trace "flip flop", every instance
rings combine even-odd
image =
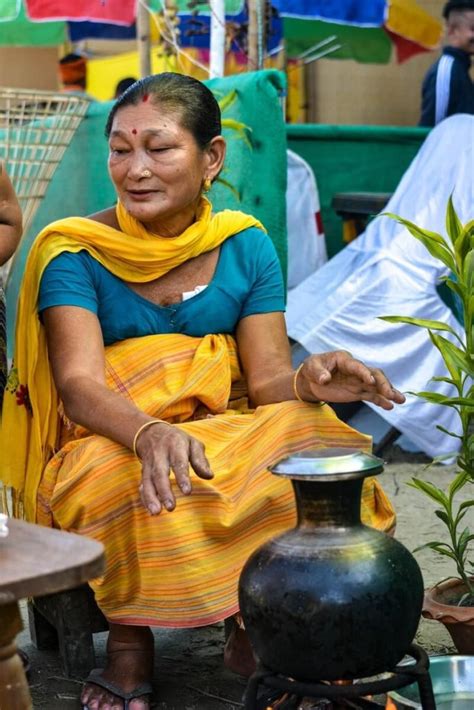
[[[146,695],[152,696],[153,690],[151,683],[145,682],[138,686],[130,692],[127,693],[121,688],[112,682],[105,679],[102,676],[103,669],[93,669],[85,681],[85,683],[92,683],[108,691],[118,698],[124,701],[124,706],[123,710],[129,710],[129,704],[131,700],[134,700]],[[87,704],[82,706],[83,710],[88,710]]]

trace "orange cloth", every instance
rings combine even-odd
[[[59,73],[61,82],[65,85],[78,84],[86,79],[86,59],[81,57],[79,59],[59,64]]]

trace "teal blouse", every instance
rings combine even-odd
[[[186,300],[169,306],[157,305],[139,295],[84,250],[77,253],[63,252],[49,263],[43,274],[40,286],[38,309],[39,313],[50,307],[64,305],[82,307],[95,313],[99,320],[105,345],[131,338],[155,334],[181,333],[195,337],[218,333],[233,334],[239,321],[249,315],[286,310],[283,280],[279,261],[273,243],[267,234],[258,228],[251,227],[227,239],[221,246],[215,272],[206,289]]]

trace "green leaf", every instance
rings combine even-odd
[[[444,524],[449,528],[452,521],[450,519],[448,515],[445,511],[440,510],[436,510],[435,513],[436,516],[443,521]]]
[[[449,406],[463,406],[474,411],[474,402],[472,398],[466,397],[445,397],[445,401],[440,402]]]
[[[469,528],[465,528],[461,534],[458,540],[458,553],[462,560],[464,556],[467,548],[467,546],[472,539],[474,539],[474,534],[470,534]]]
[[[463,278],[467,292],[470,293],[474,290],[474,248],[466,256],[464,260],[463,271],[462,269]]]
[[[457,262],[461,267],[470,250],[472,250],[474,244],[473,240],[474,230],[474,221],[469,221],[463,228],[455,245],[455,250]]]
[[[457,529],[457,527],[464,517],[466,515],[467,511],[465,510],[463,511],[458,511],[454,521],[454,525]]]
[[[463,300],[465,296],[464,290],[463,289],[457,280],[453,280],[452,277],[446,276],[445,277],[441,277],[441,281],[445,283],[446,286],[456,294],[458,295],[461,300]]]
[[[421,242],[434,257],[440,259],[451,271],[456,272],[456,264],[452,253],[449,248],[448,244],[441,235],[428,230],[422,229],[413,223],[398,216],[390,213],[383,213],[393,218],[408,229],[413,236]]]
[[[450,501],[451,501],[456,493],[468,482],[469,478],[468,474],[463,471],[458,473],[451,482],[449,486],[448,492]]]
[[[450,238],[453,245],[455,245],[459,237],[463,230],[463,226],[458,217],[454,207],[452,199],[452,195],[450,195],[448,200],[446,214],[446,230]]]
[[[378,319],[393,323],[403,323],[410,324],[415,326],[433,330],[446,331],[451,333],[460,341],[458,334],[447,324],[440,321],[414,318],[403,316],[383,316]]]
[[[220,108],[222,113],[228,109],[235,101],[237,97],[237,93],[235,89],[228,93],[221,99],[218,102]]]
[[[443,382],[456,386],[456,384],[451,378],[447,377],[432,377],[430,381],[433,382]]]
[[[472,377],[474,376],[474,365],[465,351],[460,349],[450,341],[442,336],[429,331],[430,337],[440,352],[447,367],[454,380],[460,380],[460,370]]]
[[[463,439],[462,435],[457,434],[448,430],[442,426],[438,424],[437,423],[436,428],[439,430],[448,435],[462,440]]]
[[[416,396],[424,398],[427,402],[431,402],[434,404],[447,404],[447,400],[451,399],[444,394],[439,394],[439,392],[430,392],[425,390],[421,390],[421,392],[415,392]]]
[[[445,546],[449,549],[451,549],[446,543],[442,543],[437,541],[433,541],[433,542],[424,543],[424,544],[418,546],[413,549],[413,552],[417,552],[420,550],[429,548],[430,549],[436,549],[432,546]]]
[[[246,143],[249,148],[253,148],[249,139],[249,133],[251,130],[247,125],[241,122],[228,118],[223,118],[222,121],[222,127],[236,132],[238,137],[242,139]]]
[[[426,547],[427,547],[435,551],[439,554],[446,556],[457,562],[457,555],[449,548],[447,546],[445,547],[443,543],[438,543],[435,542],[431,543],[427,543]]]
[[[387,216],[393,219],[399,223],[403,225],[417,238],[422,237],[426,237],[431,239],[441,245],[447,245],[446,241],[443,236],[438,233],[432,232],[428,230],[421,228],[409,220],[405,219],[402,217],[393,213],[388,212],[384,212],[381,216]]]
[[[437,502],[442,504],[446,510],[449,506],[449,502],[447,497],[442,490],[438,488],[430,482],[424,481],[420,479],[414,478],[407,484],[420,490],[428,496],[433,500]]]

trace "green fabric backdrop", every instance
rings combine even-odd
[[[417,128],[366,126],[348,126],[305,124],[306,125],[287,125],[288,147],[303,157],[311,165],[317,180],[323,222],[329,258],[338,252],[344,245],[342,238],[342,222],[331,207],[331,201],[334,194],[340,192],[366,191],[371,192],[393,192],[430,129]]]
[[[249,127],[250,146],[232,130],[223,130],[229,145],[222,177],[231,184],[240,197],[227,187],[216,183],[209,194],[216,211],[223,208],[239,209],[252,214],[264,224],[274,242],[285,274],[287,255],[285,190],[286,192],[286,138],[281,101],[286,86],[284,74],[275,70],[266,70],[211,80],[207,82],[218,100],[235,90],[235,101],[223,112],[223,117],[237,120]],[[93,102],[56,171],[30,228],[24,236],[14,259],[7,286],[7,305],[8,339],[11,346],[15,305],[28,251],[37,233],[47,224],[61,218],[74,215],[87,215],[111,205],[115,200],[115,193],[107,172],[108,147],[104,134],[105,123],[112,103]]]

